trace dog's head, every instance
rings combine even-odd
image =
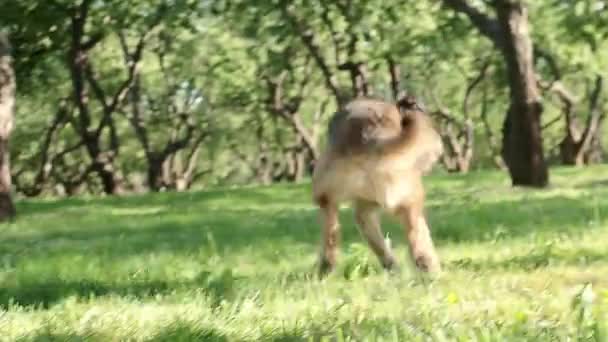
[[[402,126],[406,126],[410,124],[414,116],[419,116],[426,113],[424,106],[414,95],[405,94],[399,98],[399,100],[395,103],[398,109],[401,116],[401,120]]]
[[[414,111],[421,112],[425,112],[424,106],[416,97],[412,95],[406,94],[399,98],[396,104],[400,112],[404,115],[410,112]]]

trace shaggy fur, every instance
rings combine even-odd
[[[424,214],[424,190],[421,177],[430,170],[443,152],[441,140],[430,119],[412,97],[406,97],[395,103],[366,98],[358,98],[348,103],[334,115],[329,124],[328,146],[319,159],[313,174],[313,200],[319,206],[322,229],[322,239],[320,261],[320,273],[324,275],[335,268],[339,238],[338,208],[341,203],[347,201],[354,203],[357,226],[384,267],[390,269],[396,266],[395,258],[383,238],[378,213],[380,208],[398,217],[403,225],[409,242],[411,254],[418,268],[423,271],[438,272],[440,267]]]

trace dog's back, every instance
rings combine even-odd
[[[330,121],[328,129],[328,147],[320,159],[313,175],[313,189],[316,197],[322,194],[333,197],[334,201],[361,199],[375,202],[386,207],[392,207],[408,195],[409,184],[413,179],[430,170],[442,152],[441,140],[427,115],[412,101],[406,102],[402,101],[395,104],[378,100],[362,98],[351,101],[334,115]]]

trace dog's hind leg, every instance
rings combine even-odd
[[[340,235],[340,227],[338,215],[338,205],[336,202],[332,201],[326,196],[322,196],[317,200],[320,210],[320,217],[322,229],[322,238],[319,269],[319,275],[322,277],[331,272],[335,268],[338,251]]]
[[[355,202],[355,218],[361,235],[366,239],[368,244],[379,259],[385,269],[389,270],[397,267],[394,256],[382,235],[378,209],[377,205],[369,202],[360,200]]]
[[[399,216],[406,231],[406,234],[409,241],[410,252],[416,266],[419,270],[432,273],[436,273],[440,272],[440,264],[439,259],[435,250],[430,232],[423,210],[422,202],[418,202],[409,204],[399,210]]]

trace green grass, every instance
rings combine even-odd
[[[282,185],[176,194],[161,194],[104,199],[24,200],[17,203],[20,216],[16,222],[0,226],[0,340],[39,341],[188,341],[199,340],[222,341],[363,340],[406,341],[503,341],[608,340],[608,166],[583,169],[563,168],[552,170],[552,188],[545,190],[512,189],[504,173],[479,171],[465,176],[437,175],[427,178],[428,194],[427,212],[444,271],[440,279],[426,281],[406,266],[400,275],[389,276],[383,272],[354,227],[351,209],[342,208],[343,240],[338,270],[323,282],[314,278],[319,232],[315,208],[311,205],[308,185]],[[402,232],[394,219],[385,216],[383,229],[390,237],[401,262],[407,266],[407,251]]]

